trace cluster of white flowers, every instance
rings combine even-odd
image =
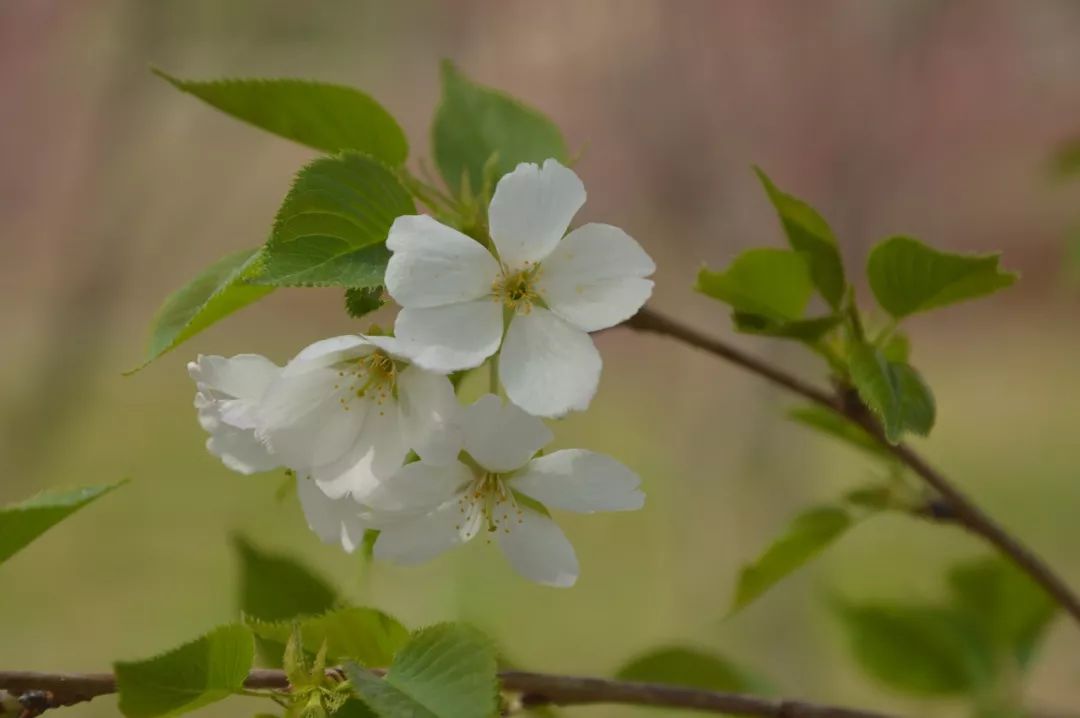
[[[203,428],[210,434],[206,447],[232,470],[248,474],[285,466],[297,475],[299,498],[309,526],[322,540],[354,551],[367,529],[378,529],[374,556],[403,564],[423,562],[486,531],[519,573],[542,584],[570,587],[579,569],[573,548],[546,509],[586,512],[638,510],[644,502],[637,475],[611,458],[584,450],[563,450],[536,457],[553,436],[542,419],[588,408],[597,387],[602,361],[588,333],[615,325],[635,314],[651,294],[654,263],[634,240],[612,225],[588,224],[566,233],[586,197],[580,178],[553,159],[542,165],[522,164],[499,181],[488,211],[491,247],[423,215],[398,217],[386,241],[392,255],[384,278],[388,293],[401,307],[392,336],[341,336],[313,343],[281,368],[261,355],[201,356],[188,369],[197,386],[195,405]],[[460,406],[447,373],[481,366],[490,361],[509,403],[490,393],[469,406]]]

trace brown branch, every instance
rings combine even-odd
[[[1047,591],[1076,621],[1080,622],[1080,599],[1049,565],[976,505],[957,487],[906,444],[892,444],[887,441],[880,424],[857,399],[824,391],[719,340],[712,338],[648,308],[644,308],[625,325],[636,330],[668,336],[725,359],[814,402],[841,414],[864,428],[895,457],[936,491],[946,503],[946,511],[937,517],[947,516],[952,521],[991,543]]]
[[[890,718],[887,714],[803,702],[772,699],[748,695],[718,692],[675,686],[514,671],[506,671],[498,674],[504,691],[519,694],[522,706],[612,704],[664,707],[772,718]],[[88,701],[99,696],[115,693],[117,689],[115,676],[106,673],[84,674],[58,674],[20,671],[0,671],[0,689],[21,699],[27,710],[26,715],[37,715],[44,710]],[[250,672],[245,684],[245,688],[283,690],[290,688],[282,670],[257,669]],[[341,679],[341,671],[332,668],[328,674]]]

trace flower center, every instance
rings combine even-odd
[[[338,376],[340,381],[333,386],[337,390],[342,390],[338,400],[344,410],[348,411],[353,400],[361,400],[366,399],[380,405],[396,396],[397,366],[393,358],[381,350],[375,350],[370,354],[343,362],[339,365]]]
[[[483,472],[476,476],[472,483],[459,500],[459,508],[464,516],[485,523],[489,534],[501,530],[508,534],[514,524],[520,524],[523,520],[524,513],[511,490],[505,485],[500,474],[489,472]]]
[[[536,264],[513,272],[504,269],[500,277],[494,282],[492,290],[494,299],[500,302],[508,309],[522,313],[528,313],[534,304],[538,303],[541,298],[536,288],[536,282],[540,272],[540,265]]]

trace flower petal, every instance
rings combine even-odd
[[[402,433],[407,447],[413,450],[427,463],[444,464],[455,460],[460,450],[462,441],[457,419],[460,408],[452,384],[446,376],[426,371],[416,366],[409,366],[399,376],[397,385]]]
[[[344,335],[317,341],[301,350],[285,367],[283,374],[289,376],[320,368],[326,368],[345,360],[369,354],[374,348],[365,336],[354,335]]]
[[[285,465],[304,470],[337,461],[354,445],[364,423],[369,402],[355,399],[344,387],[336,370],[323,368],[287,376],[283,375],[270,386],[258,408],[258,434],[282,460]]]
[[[485,299],[439,307],[403,309],[399,312],[395,325],[395,332],[401,350],[414,363],[430,371],[446,373],[478,366],[498,349],[503,329],[502,306],[496,302]]]
[[[417,512],[428,513],[455,497],[473,478],[471,470],[459,461],[446,465],[432,465],[421,461],[407,464],[365,496],[364,502],[375,511],[384,513]]]
[[[205,442],[209,452],[220,459],[225,466],[234,471],[248,475],[255,473],[272,470],[280,465],[278,458],[271,452],[267,446],[257,439],[253,430],[236,428],[222,423]]]
[[[277,377],[282,369],[265,357],[255,354],[241,354],[229,358],[211,355],[199,355],[196,360],[187,365],[189,374],[200,390],[211,390],[224,398],[235,398],[250,402],[256,402],[261,398],[266,389]]]
[[[301,506],[308,526],[324,543],[341,545],[346,552],[352,553],[362,540],[364,532],[369,526],[361,516],[361,506],[349,496],[333,499],[322,492],[313,480],[298,476],[297,483],[297,491]]]
[[[602,364],[600,356],[588,334],[544,309],[535,306],[528,314],[519,314],[512,319],[499,356],[500,375],[509,399],[534,416],[559,417],[572,410],[586,410],[597,388]]]
[[[352,447],[336,460],[327,464],[311,466],[310,473],[323,491],[334,498],[350,493],[357,501],[366,502],[366,497],[400,469],[409,451],[401,434],[399,412],[396,403],[390,401],[380,404],[370,401],[360,401],[356,405],[367,405],[366,417]]]
[[[566,231],[573,217],[585,202],[586,196],[583,184],[576,174],[553,159],[547,159],[541,168],[531,163],[522,163],[499,181],[489,207],[489,222],[491,234],[503,264],[512,269],[522,269],[524,265],[542,260],[553,250]]]
[[[464,543],[460,528],[462,524],[462,513],[456,501],[450,501],[430,513],[418,518],[386,526],[381,531],[374,547],[375,558],[405,565],[410,565],[422,563]]]
[[[585,513],[601,511],[626,511],[640,509],[644,503],[644,495],[639,488],[640,480],[631,470],[608,456],[580,449],[570,449],[559,451],[534,459],[519,473],[508,480],[508,484],[515,490],[539,501],[547,507]]]
[[[537,283],[538,290],[552,311],[585,331],[595,331],[616,325],[634,315],[651,295],[653,282],[643,278],[655,272],[655,265],[639,244],[620,229],[606,224],[588,224],[568,234],[544,261]]]
[[[526,413],[513,404],[503,402],[493,394],[487,394],[462,411],[463,446],[477,463],[487,470],[503,473],[512,471],[522,467],[544,446],[554,438],[551,430],[539,419]]]
[[[500,527],[496,534],[499,545],[509,562],[519,574],[538,583],[556,587],[570,587],[576,582],[579,572],[579,565],[572,545],[554,521],[534,510],[525,508],[513,524],[505,528]]]
[[[492,285],[499,273],[498,263],[488,250],[475,240],[425,215],[399,216],[391,227],[386,245],[393,253],[385,272],[385,283],[388,292],[401,306],[415,308],[432,307],[478,299],[491,293]]]

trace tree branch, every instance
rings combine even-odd
[[[753,356],[714,338],[708,336],[648,308],[644,308],[627,322],[626,326],[641,331],[665,335],[725,359],[805,398],[840,414],[864,428],[895,457],[936,491],[946,503],[950,520],[988,541],[1043,587],[1074,620],[1080,623],[1080,599],[1049,565],[976,505],[957,487],[906,444],[892,444],[886,440],[882,427],[858,399],[824,391]]]
[[[740,694],[716,692],[675,686],[514,671],[506,671],[498,674],[504,691],[520,694],[521,706],[611,704],[666,707],[771,718],[890,718],[887,714],[794,701],[780,700]],[[20,671],[0,671],[0,689],[18,698],[29,715],[37,715],[44,710],[88,701],[99,696],[115,693],[117,689],[115,677],[107,673],[81,674],[58,674]],[[288,689],[288,682],[282,670],[257,669],[250,672],[244,686],[250,689]],[[332,668],[328,674],[341,679],[341,672]]]

